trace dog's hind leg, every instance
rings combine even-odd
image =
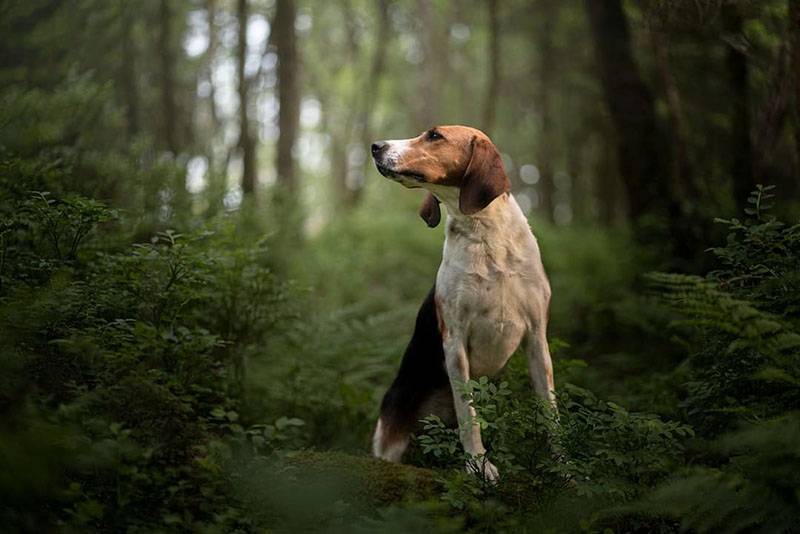
[[[379,418],[372,438],[372,451],[374,456],[395,462],[400,461],[409,443],[410,437],[423,414],[423,408],[436,393],[449,383],[444,364],[444,355],[434,299],[435,287],[431,291],[418,312],[414,332],[404,355],[397,375],[382,401]]]
[[[457,421],[452,391],[449,385],[445,385],[431,394],[423,403],[419,412],[419,419],[434,415],[440,418],[446,426],[455,428],[457,425]]]

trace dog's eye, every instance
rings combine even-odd
[[[433,141],[441,139],[445,139],[444,138],[438,131],[434,130],[430,130],[429,132],[428,130],[426,137],[428,141]]]

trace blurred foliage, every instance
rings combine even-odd
[[[216,223],[217,232],[200,231],[188,236],[169,231],[156,234],[149,243],[135,244],[119,251],[105,250],[97,242],[98,224],[111,224],[114,213],[97,202],[72,196],[60,200],[45,192],[5,196],[11,206],[2,237],[2,310],[0,316],[3,361],[9,371],[3,385],[4,457],[17,466],[3,484],[3,503],[52,502],[48,512],[29,517],[15,507],[4,510],[4,524],[23,529],[48,524],[113,530],[211,522],[221,500],[220,452],[215,440],[259,432],[258,445],[274,447],[303,421],[280,419],[274,424],[245,430],[239,421],[242,362],[253,346],[293,315],[286,299],[292,290],[273,276],[263,247],[256,242],[245,248],[230,241],[229,220]],[[95,247],[81,247],[82,241],[94,238]],[[19,492],[19,484],[30,484],[31,492]],[[243,293],[256,298],[236,303]],[[34,438],[39,442],[30,449],[26,444]],[[54,458],[40,465],[40,458]]]
[[[598,235],[607,246],[592,248],[593,233],[562,231],[538,223],[544,251],[553,250],[549,265],[554,288],[564,287],[564,302],[553,306],[554,341],[559,397],[559,417],[530,394],[522,357],[513,360],[501,383],[481,378],[465,385],[463,392],[475,405],[492,460],[504,476],[496,487],[464,471],[465,458],[454,430],[431,418],[415,441],[416,462],[431,469],[424,472],[335,452],[298,452],[309,449],[364,452],[383,388],[390,380],[421,294],[437,261],[438,235],[408,230],[420,227],[413,214],[356,212],[301,248],[275,248],[272,236],[247,212],[225,214],[183,231],[159,230],[147,241],[124,244],[138,220],[79,195],[35,192],[18,181],[25,171],[32,185],[44,185],[52,174],[32,160],[12,156],[4,161],[0,313],[3,429],[0,444],[7,467],[1,479],[4,524],[21,531],[56,525],[64,530],[256,530],[267,527],[320,530],[357,529],[511,531],[535,522],[557,531],[592,530],[707,531],[780,530],[796,520],[793,437],[798,396],[796,293],[797,228],[770,215],[770,188],[759,188],[744,219],[723,221],[731,232],[726,244],[712,249],[721,262],[706,278],[668,273],[647,274],[648,294],[639,296],[627,282],[638,273],[634,259],[626,275],[612,268],[626,247],[624,234]],[[646,369],[636,351],[657,339],[659,367]],[[594,370],[610,361],[634,369],[625,388],[616,386],[618,367]],[[591,269],[606,287],[581,291]],[[55,177],[76,172],[62,163]],[[610,339],[609,327],[626,339]]]
[[[789,21],[797,1],[657,0],[621,3],[639,76],[651,90],[663,159],[685,165],[665,172],[678,199],[670,218],[629,219],[632,198],[621,182],[618,138],[600,82],[585,2],[502,0],[296,1],[300,118],[295,150],[298,190],[274,188],[279,82],[271,24],[278,0],[249,0],[250,20],[242,25],[234,1],[0,0],[0,523],[4,532],[533,532],[787,532],[798,525],[800,402],[800,227],[797,222],[798,106],[793,66],[800,40]],[[396,370],[420,301],[433,282],[441,253],[442,229],[427,230],[415,214],[418,196],[376,176],[365,152],[373,137],[406,137],[434,123],[471,123],[487,129],[503,153],[506,169],[539,241],[553,290],[550,333],[558,395],[558,416],[532,396],[521,356],[494,380],[475,377],[461,391],[474,403],[492,462],[501,469],[498,486],[468,473],[456,431],[435,418],[425,419],[407,466],[367,457],[380,399]],[[258,167],[258,190],[242,194],[236,68],[237,36],[242,27],[249,35],[244,57]],[[735,199],[736,101],[744,88],[751,146],[752,196]],[[732,81],[731,63],[745,58],[745,85]],[[492,57],[492,16],[500,30],[500,53]]]

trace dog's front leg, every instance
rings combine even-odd
[[[546,335],[546,327],[543,323],[535,327],[528,335],[526,345],[526,351],[528,359],[529,374],[531,383],[537,395],[543,400],[549,403],[553,410],[557,412],[552,362]]]
[[[461,340],[452,337],[444,341],[445,363],[453,395],[454,405],[458,423],[460,439],[465,452],[475,460],[467,462],[467,469],[474,472],[477,464],[478,473],[484,476],[487,480],[495,481],[500,477],[497,468],[484,457],[486,451],[482,441],[480,427],[476,420],[475,408],[462,398],[461,387],[470,379],[469,364],[464,344]]]

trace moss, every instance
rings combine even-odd
[[[295,454],[287,460],[289,466],[322,475],[329,475],[333,478],[346,480],[354,484],[353,488],[357,497],[373,506],[384,506],[401,502],[425,500],[438,497],[442,485],[437,481],[435,471],[408,465],[393,463],[365,456],[358,456],[337,452],[316,452],[304,451]]]

